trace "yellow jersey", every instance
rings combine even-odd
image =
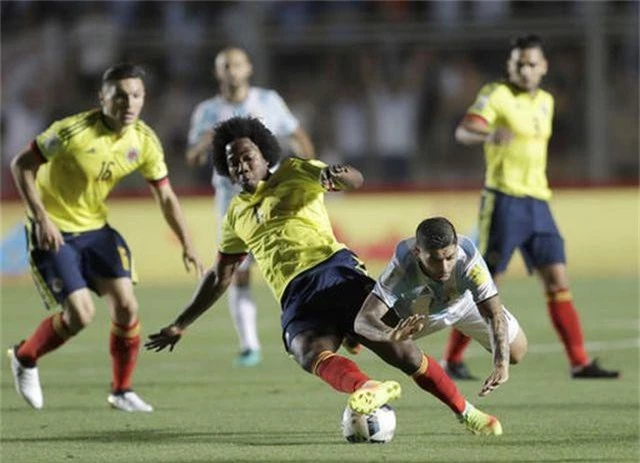
[[[147,125],[139,120],[118,134],[105,125],[100,109],[95,109],[56,121],[35,139],[34,146],[47,161],[37,170],[36,187],[42,198],[46,210],[52,221],[64,232],[81,232],[101,228],[106,224],[107,212],[105,201],[110,192],[120,179],[137,169],[149,181],[154,182],[164,179],[168,174],[163,149],[154,131]]]
[[[288,283],[299,274],[321,263],[346,246],[335,238],[324,202],[325,190],[320,182],[320,174],[326,164],[317,160],[304,160],[296,158],[284,159],[279,168],[267,179],[259,183],[255,193],[242,192],[232,199],[223,221],[220,248],[221,254],[238,254],[251,252],[276,298],[280,301]]]
[[[485,142],[484,149],[486,169],[485,176],[485,186],[509,195],[520,197],[527,196],[543,200],[551,199],[551,191],[549,187],[546,173],[548,142],[552,132],[552,122],[554,110],[554,100],[551,94],[541,89],[537,90],[534,96],[506,82],[494,82],[483,86],[474,103],[467,111],[467,115],[478,116],[485,120],[491,130],[502,126],[513,132],[514,138],[510,143],[499,145]]]

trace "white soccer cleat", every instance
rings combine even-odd
[[[128,412],[152,412],[154,407],[143,401],[133,390],[120,393],[111,393],[108,397],[108,402],[113,408]]]
[[[30,368],[24,367],[16,357],[16,348],[15,346],[8,349],[7,354],[9,358],[15,387],[18,394],[23,397],[30,406],[36,409],[42,409],[44,400],[39,378],[38,368],[34,367]]]

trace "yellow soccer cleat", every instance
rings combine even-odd
[[[348,400],[348,406],[354,411],[361,414],[369,414],[378,408],[387,403],[400,397],[401,393],[401,388],[399,383],[395,381],[384,381],[382,382],[371,380],[351,394]]]
[[[497,436],[502,435],[503,432],[501,424],[497,418],[491,415],[485,413],[477,409],[472,404],[467,404],[465,411],[460,415],[458,417],[459,421],[464,424],[467,430],[472,433],[478,435],[489,435]]]

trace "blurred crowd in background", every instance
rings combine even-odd
[[[278,90],[313,139],[319,158],[327,162],[348,161],[362,169],[370,186],[395,188],[416,187],[435,188],[480,187],[483,176],[483,159],[480,148],[465,148],[454,143],[453,130],[483,84],[502,77],[510,38],[521,33],[537,33],[543,37],[550,68],[543,86],[556,97],[556,116],[550,149],[549,174],[552,184],[636,183],[638,179],[638,69],[638,2],[423,1],[356,1],[166,2],[110,1],[106,2],[4,1],[0,4],[2,27],[2,192],[6,196],[14,192],[8,173],[9,160],[54,120],[96,106],[101,73],[112,64],[129,59],[147,68],[147,99],[142,118],[155,129],[164,145],[174,187],[183,191],[207,191],[212,168],[188,168],[184,158],[190,115],[196,104],[218,91],[211,71],[215,54],[227,44],[246,48],[254,64],[253,84]],[[119,189],[137,189],[145,184],[140,178],[126,180]]]

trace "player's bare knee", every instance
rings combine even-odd
[[[391,364],[399,369],[408,375],[411,375],[417,371],[422,364],[424,353],[411,341],[406,341],[402,343],[401,342],[402,348],[396,350],[397,356]]]
[[[95,308],[92,303],[88,303],[85,301],[74,301],[74,303],[66,303],[64,309],[63,319],[70,335],[74,335],[76,334],[91,323],[95,314]]]
[[[521,362],[527,354],[528,348],[528,342],[526,336],[522,330],[520,330],[514,341],[510,345],[510,364],[517,364]]]

